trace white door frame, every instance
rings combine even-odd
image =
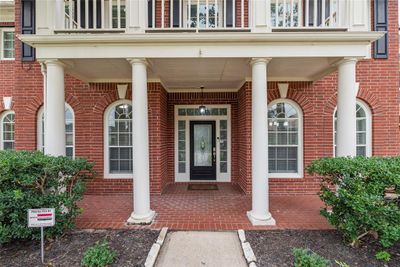
[[[184,108],[198,108],[200,105],[175,105],[174,112],[174,147],[175,151],[174,153],[175,157],[174,161],[175,171],[175,182],[190,182],[190,121],[216,121],[216,150],[217,154],[216,169],[216,180],[196,180],[196,182],[231,182],[231,105],[206,105],[207,109],[216,108],[226,108],[227,112],[226,115],[203,115],[195,116],[197,115],[187,116],[178,114],[178,110]],[[220,120],[227,120],[227,173],[221,173],[220,168],[220,148],[219,144],[220,130]],[[178,146],[178,121],[185,121],[185,164],[186,168],[184,173],[179,173]]]

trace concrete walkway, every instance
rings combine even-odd
[[[181,267],[213,266],[220,267],[224,266],[235,267],[243,267],[247,266],[241,247],[239,239],[236,232],[198,232],[190,231],[186,232],[169,232],[164,243],[155,266],[164,267]]]

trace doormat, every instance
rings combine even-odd
[[[188,190],[218,190],[218,186],[215,184],[189,184],[188,186]]]

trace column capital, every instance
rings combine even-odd
[[[250,65],[261,64],[259,63],[267,64],[273,59],[271,58],[252,58],[250,62]]]
[[[338,61],[338,62],[334,65],[339,66],[347,64],[355,64],[361,59],[354,57],[346,57]]]
[[[148,62],[145,58],[127,58],[127,60],[131,65],[138,64],[143,64],[147,66],[149,65]]]
[[[41,65],[42,63],[46,65],[46,66],[51,65],[55,65],[63,67],[67,66],[65,65],[66,64],[62,62],[58,59],[44,59],[46,60],[42,60],[40,61]]]

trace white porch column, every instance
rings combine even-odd
[[[253,225],[275,225],[275,221],[272,217],[269,211],[268,186],[268,133],[267,122],[268,118],[267,113],[268,109],[267,100],[267,66],[270,59],[262,58],[256,58],[251,61],[252,69],[252,210],[247,213],[249,219]]]
[[[57,60],[49,60],[45,61],[47,73],[46,78],[46,84],[44,84],[45,95],[44,100],[44,109],[45,131],[45,154],[56,156],[66,156],[65,145],[65,113],[64,82],[64,68],[62,63]]]
[[[155,215],[154,211],[150,210],[150,189],[149,166],[149,142],[148,119],[147,77],[147,65],[145,59],[128,59],[132,66],[132,118],[133,140],[133,160],[134,208],[133,212],[128,220],[128,223],[135,224],[146,224],[151,223]]]
[[[337,104],[337,116],[336,153],[338,157],[352,156],[356,156],[356,97],[357,93],[356,86],[356,67],[357,59],[353,58],[345,59],[338,65],[338,81]]]

